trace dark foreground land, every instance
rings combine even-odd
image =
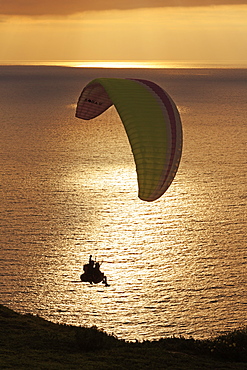
[[[77,369],[93,370],[116,369],[174,369],[220,369],[224,370],[231,369],[247,369],[247,329],[242,329],[214,339],[202,341],[192,339],[176,338],[164,338],[157,341],[148,341],[131,343],[120,340],[97,329],[54,324],[36,316],[19,314],[1,305],[0,306],[0,369],[30,369],[41,370],[49,369],[70,370]]]

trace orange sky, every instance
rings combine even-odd
[[[0,63],[14,61],[89,60],[131,60],[200,61],[205,60],[214,63],[221,61],[231,63],[247,64],[247,1],[230,0],[196,0],[98,0],[85,2],[80,0],[45,0],[41,2],[20,0],[0,0]]]

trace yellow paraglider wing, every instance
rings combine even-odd
[[[76,112],[76,117],[87,120],[95,117],[101,114],[113,104],[116,108],[120,116],[128,137],[132,150],[136,166],[137,175],[139,190],[139,198],[146,201],[153,201],[159,198],[167,189],[170,185],[177,171],[181,157],[182,145],[182,127],[180,117],[175,104],[171,98],[163,89],[153,82],[145,80],[129,79],[103,78],[99,78],[92,81],[84,88],[78,101]]]

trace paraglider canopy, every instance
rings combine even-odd
[[[182,127],[180,117],[175,104],[169,95],[159,86],[151,81],[136,79],[97,78],[86,85],[79,98],[76,111],[76,117],[86,120],[92,119],[98,116],[108,109],[111,105],[115,105],[126,131],[132,150],[136,166],[138,184],[139,188],[139,198],[145,201],[153,201],[157,199],[167,190],[174,178],[178,168],[181,156],[182,148]]]

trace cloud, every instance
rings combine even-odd
[[[247,0],[87,0],[44,0],[40,1],[34,0],[0,0],[0,14],[5,15],[33,16],[56,15],[64,15],[64,16],[87,11],[92,11],[113,10],[111,9],[122,10],[144,8],[171,7],[192,7],[216,5],[228,5],[247,4]]]

